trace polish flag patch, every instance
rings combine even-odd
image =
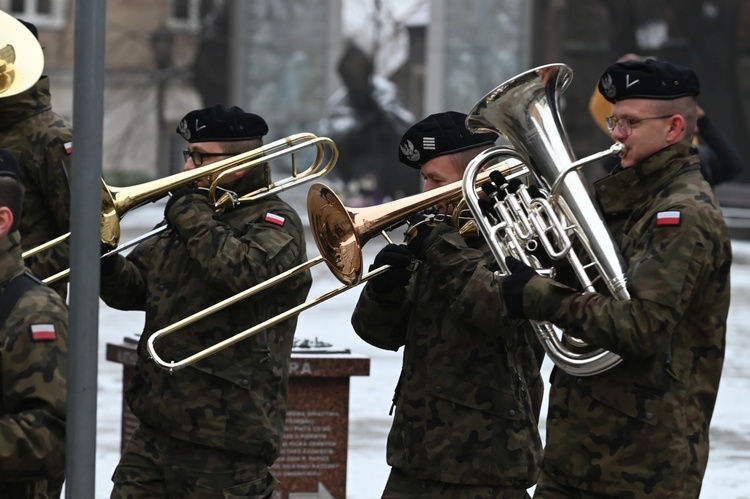
[[[70,142],[66,142],[64,145],[65,150],[68,155],[72,154],[73,150],[73,145],[71,140]]]
[[[666,211],[657,213],[656,222],[656,226],[678,226],[680,223],[680,215],[681,215],[679,211]]]
[[[281,216],[271,213],[266,213],[264,220],[267,222],[272,223],[279,226],[284,226],[285,220],[285,218]]]
[[[31,326],[31,336],[33,341],[55,341],[57,336],[54,324],[35,324]]]

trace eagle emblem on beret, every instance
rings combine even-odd
[[[610,99],[614,98],[616,94],[616,88],[614,84],[612,76],[608,73],[601,78],[601,87],[606,97]]]
[[[188,124],[186,119],[184,119],[179,123],[178,132],[185,140],[190,140],[191,134]]]
[[[420,152],[415,148],[413,144],[410,140],[407,140],[399,146],[402,153],[406,156],[408,160],[414,162],[418,162],[420,158]]]

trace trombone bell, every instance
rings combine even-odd
[[[321,255],[333,274],[344,284],[355,285],[362,279],[363,265],[362,247],[373,237],[382,231],[399,224],[411,215],[441,202],[457,204],[463,196],[461,180],[435,189],[379,205],[356,210],[345,206],[334,192],[326,185],[319,183],[314,184],[308,192],[307,207],[310,227],[318,249]],[[491,166],[477,177],[476,186],[488,180],[490,171],[499,170],[508,178],[528,173],[527,167],[517,159],[512,158]]]

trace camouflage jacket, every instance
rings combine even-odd
[[[600,494],[622,497],[698,498],[709,449],[709,425],[714,407],[724,358],[726,325],[730,298],[731,245],[728,232],[713,191],[701,175],[697,156],[693,155],[686,140],[662,150],[641,163],[608,176],[595,184],[597,198],[607,223],[625,259],[630,300],[618,300],[595,293],[582,294],[546,278],[534,277],[524,289],[524,311],[530,319],[548,320],[590,343],[621,355],[623,362],[604,373],[588,377],[574,377],[557,368],[553,371],[543,468],[561,483]]]
[[[387,463],[410,476],[450,483],[494,485],[525,489],[536,483],[541,455],[541,442],[537,428],[544,387],[539,371],[543,358],[541,346],[531,331],[507,319],[494,272],[497,268],[488,246],[479,238],[469,239],[470,248],[458,232],[447,224],[438,224],[429,237],[425,261],[417,263],[408,287],[378,296],[367,284],[351,317],[354,329],[363,340],[379,348],[396,351],[403,346],[403,365],[394,401],[396,410],[387,445]]]
[[[306,260],[304,233],[300,218],[289,205],[274,196],[240,206],[216,216],[203,195],[191,194],[178,200],[170,209],[172,224],[158,236],[145,241],[126,257],[115,256],[113,271],[102,273],[101,296],[108,305],[123,310],[145,310],[145,324],[138,349],[139,355],[126,395],[127,402],[139,420],[176,438],[203,445],[264,458],[270,464],[278,457],[285,414],[291,349],[297,320],[292,318],[182,369],[169,373],[150,361],[145,340],[155,332],[283,272]],[[309,271],[286,282],[206,317],[156,342],[154,347],[164,361],[179,360],[294,307],[305,300],[311,284]],[[269,213],[283,217],[283,222],[275,222]]]
[[[65,146],[72,142],[72,130],[69,123],[52,111],[48,78],[44,75],[35,85],[23,93],[0,100],[0,144],[14,155],[24,173],[23,182],[25,193],[20,229],[24,251],[28,250],[68,232],[70,224],[70,191],[71,157]],[[68,268],[68,243],[66,242],[27,259],[26,264],[34,274],[43,279]],[[65,299],[67,279],[50,285]]]
[[[47,498],[47,481],[59,482],[64,473],[65,457],[66,383],[67,361],[67,330],[68,310],[60,296],[46,286],[41,285],[24,292],[0,328],[0,378],[1,382],[0,405],[0,498]],[[0,240],[0,290],[4,289],[12,279],[26,272],[21,255],[20,236],[17,230]]]

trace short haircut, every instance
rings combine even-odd
[[[684,119],[685,123],[684,127],[686,136],[692,135],[695,131],[697,120],[697,103],[695,97],[689,96],[679,98],[670,100],[658,100],[656,106],[657,112],[662,115],[681,115]]]

